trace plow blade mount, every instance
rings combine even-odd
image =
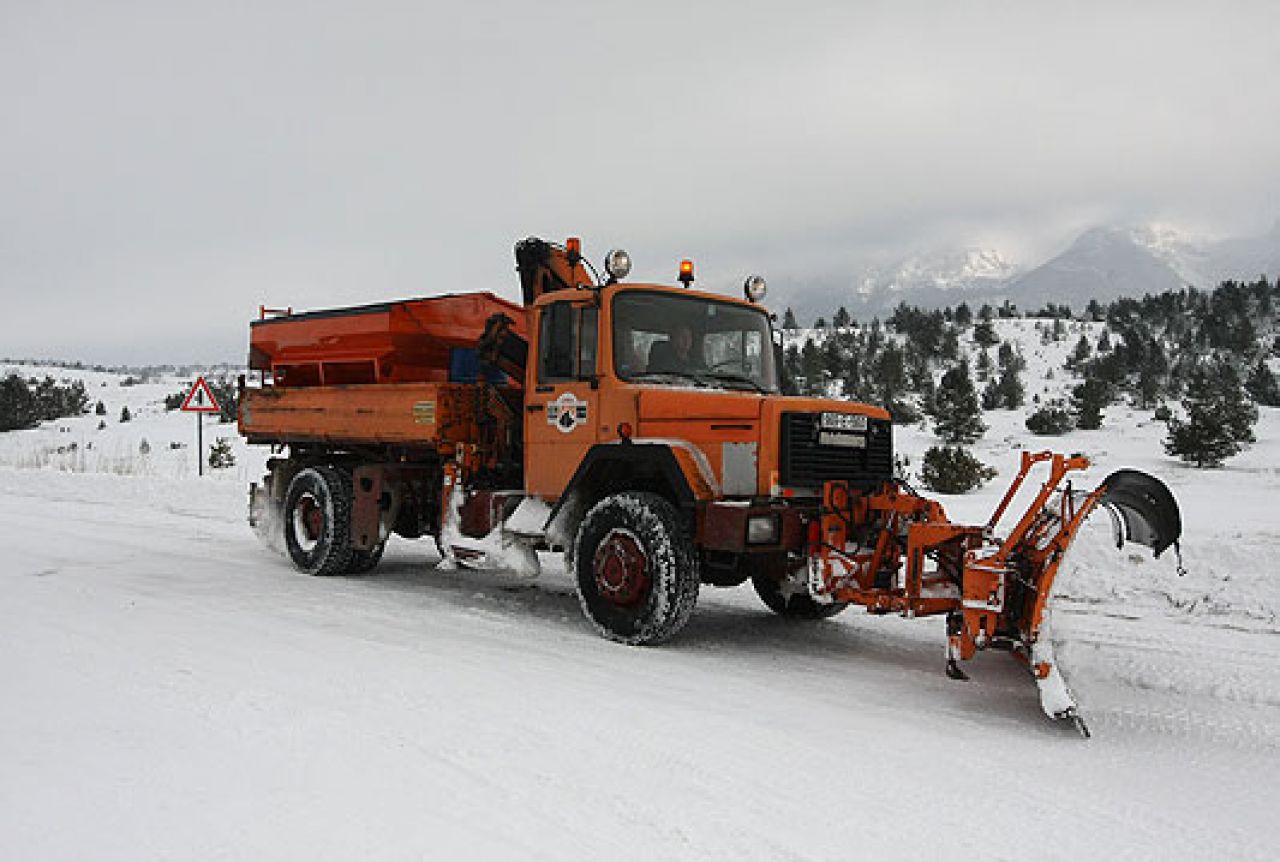
[[[1141,471],[1126,469],[1111,474],[1103,483],[1104,492],[1098,501],[1112,512],[1117,548],[1122,547],[1125,541],[1133,541],[1152,548],[1156,558],[1171,545],[1176,549],[1181,532],[1181,519],[1177,504],[1168,488],[1158,479]]]

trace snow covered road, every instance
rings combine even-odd
[[[554,566],[533,584],[504,573],[433,571],[429,543],[394,543],[374,576],[327,579],[306,578],[259,545],[243,522],[243,488],[237,483],[0,469],[0,859],[760,859],[939,858],[1274,859],[1271,831],[1280,785],[1280,639],[1273,625],[1172,613],[1075,592],[1057,613],[1062,658],[1096,735],[1087,742],[1041,715],[1033,682],[1003,655],[980,656],[966,685],[943,677],[941,620],[877,619],[854,611],[815,626],[769,616],[749,589],[704,591],[691,625],[661,648],[633,649],[600,640],[581,616],[568,578]]]

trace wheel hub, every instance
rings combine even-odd
[[[628,531],[614,528],[597,547],[593,562],[593,568],[596,587],[603,598],[613,604],[625,607],[637,604],[644,596],[649,588],[648,559],[637,537]]]
[[[309,552],[315,548],[323,534],[325,517],[324,512],[313,495],[308,493],[299,497],[293,511],[294,532],[297,543],[303,552]]]

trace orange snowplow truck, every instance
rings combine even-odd
[[[241,388],[239,424],[249,442],[273,447],[267,477],[249,494],[252,524],[278,535],[298,569],[319,576],[374,569],[390,535],[436,538],[445,565],[537,564],[536,551],[563,551],[587,619],[606,637],[632,644],[662,642],[686,625],[702,584],[728,588],[750,581],[766,606],[783,616],[817,620],[856,604],[876,613],[947,616],[946,671],[962,679],[959,662],[988,647],[1006,648],[1023,661],[1039,683],[1046,713],[1080,720],[1044,635],[1047,602],[1059,563],[1085,517],[1100,503],[1112,508],[1120,536],[1145,543],[1159,553],[1177,542],[1181,529],[1178,508],[1164,484],[1141,472],[1122,470],[1091,491],[1075,491],[1065,477],[1088,461],[1049,453],[1025,454],[1015,483],[987,524],[952,524],[939,503],[919,496],[894,471],[892,422],[886,410],[865,404],[788,395],[779,336],[762,306],[764,279],[747,278],[742,299],[693,290],[693,264],[682,261],[677,285],[627,282],[631,260],[621,249],[608,253],[601,278],[572,238],[562,246],[531,238],[515,246],[523,305],[486,293],[458,294],[307,313],[261,311],[251,326],[250,366],[261,381]],[[1033,468],[1049,473],[1023,514],[999,532],[1015,494]]]

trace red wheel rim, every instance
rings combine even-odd
[[[601,597],[613,604],[624,607],[635,605],[644,597],[650,584],[648,572],[648,560],[638,539],[628,531],[616,529],[608,534],[597,548],[594,558],[593,567],[596,587]]]
[[[295,505],[294,515],[295,538],[300,548],[308,552],[316,546],[324,532],[325,520],[325,512],[312,495],[308,493],[300,497]]]

